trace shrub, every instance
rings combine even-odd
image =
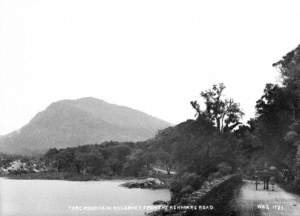
[[[185,173],[180,176],[176,176],[178,177],[173,181],[172,181],[170,186],[170,190],[172,193],[172,203],[174,203],[178,202],[181,198],[183,196],[187,194],[189,194],[193,192],[201,187],[204,181],[203,177],[194,173]]]

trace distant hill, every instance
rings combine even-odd
[[[89,97],[75,100],[64,100],[53,103],[43,111],[39,113],[26,125],[19,130],[2,137],[0,141],[0,152],[11,153],[24,154],[41,153],[51,147],[69,147],[87,144],[98,143],[111,140],[118,141],[140,141],[148,139],[152,137],[160,130],[169,126],[169,123],[139,111],[123,106],[114,105],[98,99]]]

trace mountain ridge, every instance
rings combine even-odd
[[[38,152],[43,152],[47,149],[53,147],[69,147],[86,144],[95,143],[99,143],[112,140],[117,141],[141,141],[146,140],[154,136],[158,131],[172,125],[167,122],[152,116],[141,111],[124,106],[112,104],[96,98],[90,97],[86,97],[73,100],[69,99],[62,100],[51,103],[46,109],[38,113],[25,125],[20,130],[7,134],[0,142],[0,151],[6,153],[30,154]]]

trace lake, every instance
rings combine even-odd
[[[118,186],[127,181],[119,180],[91,181],[82,182],[55,180],[16,180],[0,178],[0,216],[63,216],[84,215],[111,216],[142,216],[145,212],[149,212],[154,200],[163,200],[168,201],[170,198],[170,192],[165,189],[158,190],[142,189],[130,189]]]

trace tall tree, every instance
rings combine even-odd
[[[240,105],[231,98],[230,99],[224,98],[223,93],[225,86],[222,82],[221,84],[215,85],[210,89],[201,92],[201,96],[204,100],[205,105],[206,107],[204,111],[201,110],[198,101],[192,101],[191,104],[194,109],[195,109],[197,118],[203,117],[203,116],[213,123],[216,126],[220,133],[225,133],[223,132],[231,131],[239,125],[241,124],[240,120],[244,114],[240,108]]]
[[[283,84],[287,86],[288,85],[298,85],[296,86],[300,87],[300,82],[299,84],[300,78],[300,44],[297,48],[288,53],[279,61],[273,64],[273,66],[277,67],[280,69],[281,75],[283,79]]]
[[[293,112],[294,118],[293,120],[300,119],[300,44],[297,48],[288,53],[279,61],[272,65],[278,68],[279,68],[281,74],[282,80],[282,84],[284,85],[285,89],[293,100],[290,100],[289,105],[291,111]]]

